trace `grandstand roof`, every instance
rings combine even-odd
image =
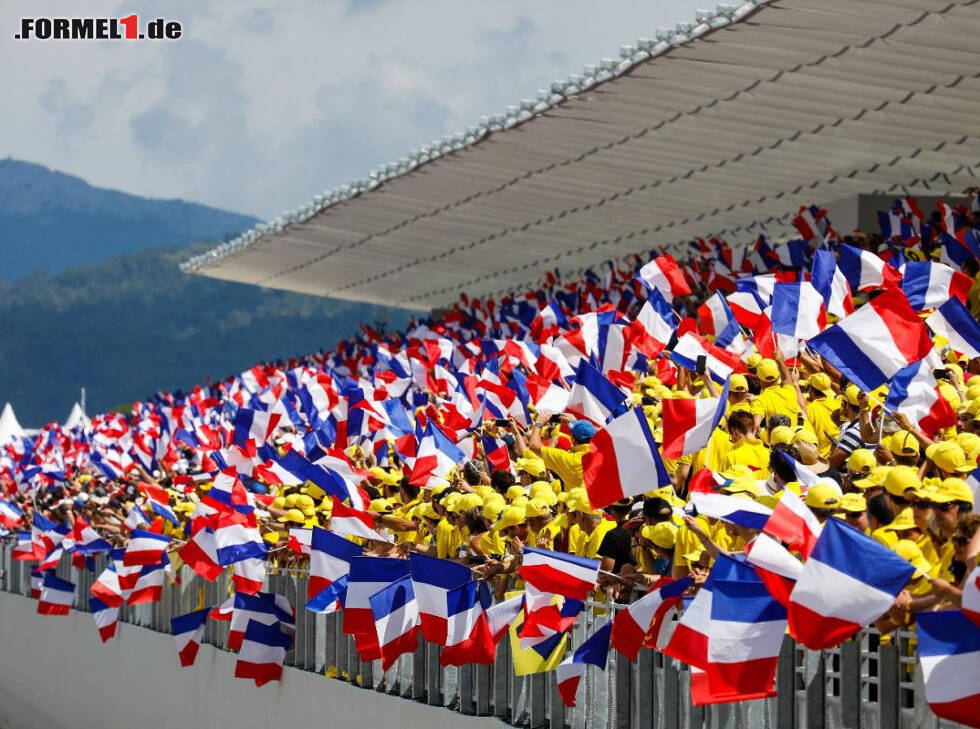
[[[975,170],[980,168],[980,2],[974,0],[758,0],[718,10],[620,50],[621,59],[605,61],[494,117],[341,188],[184,264],[185,269],[202,275],[312,294],[429,310],[457,299],[460,293],[485,295],[537,285],[549,269],[571,272],[607,259],[660,246],[678,246],[696,236],[725,235],[731,243],[747,242],[761,231],[776,239],[790,231],[790,220],[800,204],[820,204],[861,192],[950,194],[977,183]]]

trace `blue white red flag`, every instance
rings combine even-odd
[[[594,665],[600,670],[605,670],[607,661],[613,623],[608,621],[601,626],[574,651],[574,653],[557,666],[556,671],[557,684],[560,695],[565,705],[571,707],[576,705],[576,692],[587,665]]]
[[[406,576],[384,587],[369,597],[370,608],[374,619],[377,638],[381,653],[382,667],[385,671],[392,666],[399,656],[413,651],[418,647],[419,611],[410,576]]]
[[[947,339],[951,348],[972,358],[980,356],[980,326],[959,299],[953,298],[939,307],[926,319],[926,323],[934,333]]]
[[[973,727],[980,727],[980,683],[976,680],[980,673],[980,628],[968,620],[960,611],[923,612],[916,615],[916,625],[918,637],[918,651],[925,687],[926,698],[932,711],[939,717]]]
[[[203,636],[206,619],[213,608],[209,607],[171,618],[171,625],[172,631],[177,647],[178,656],[181,667],[188,667],[194,664]]]

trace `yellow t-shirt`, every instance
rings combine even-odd
[[[585,547],[585,552],[584,556],[591,558],[598,558],[598,551],[603,539],[607,533],[616,527],[616,522],[604,518],[596,527],[591,534],[588,535],[588,540]]]
[[[898,539],[894,531],[888,530],[884,527],[881,527],[871,532],[870,536],[884,546],[891,548],[898,540]]]
[[[578,524],[573,524],[568,531],[568,553],[580,556],[585,556],[585,549],[589,535],[584,532]]]
[[[723,470],[727,470],[735,465],[746,465],[768,478],[770,454],[769,448],[758,439],[745,437],[733,445],[725,460]]]
[[[795,388],[788,385],[775,385],[766,388],[751,402],[750,411],[753,415],[761,415],[766,419],[773,414],[783,414],[790,418],[792,427],[797,424],[797,415],[800,410]]]
[[[459,528],[454,525],[449,523],[444,516],[439,522],[436,527],[435,537],[437,548],[437,556],[442,559],[455,559],[458,555],[459,549],[462,543],[462,536]]]
[[[840,433],[839,427],[834,421],[832,417],[833,410],[826,406],[827,399],[809,402],[805,414],[806,421],[818,438],[818,453],[825,458],[829,456]]]
[[[575,488],[584,487],[584,481],[582,463],[582,458],[589,450],[589,444],[578,444],[567,450],[546,446],[541,448],[541,457],[547,468],[557,474],[562,481],[566,491]]]
[[[540,531],[536,532],[529,530],[527,542],[529,546],[535,547],[539,547],[538,540],[543,536],[547,537],[547,544],[540,548],[542,548],[554,551],[554,541],[561,530],[561,526],[554,519],[544,526]]]

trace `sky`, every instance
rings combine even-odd
[[[65,0],[7,0],[0,11],[0,68],[17,70],[4,73],[4,110],[0,117],[0,153],[80,176],[95,185],[151,197],[186,199],[268,219],[432,141],[478,123],[481,116],[498,113],[603,57],[617,58],[619,46],[655,36],[656,28],[694,19],[697,6],[714,6],[695,0],[542,0],[479,2],[468,0],[188,0],[116,2]],[[182,23],[182,37],[176,41],[15,41],[21,17],[38,17],[50,17],[124,17],[138,12],[141,24],[159,16]]]

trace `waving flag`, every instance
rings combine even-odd
[[[670,484],[670,479],[659,453],[642,408],[634,408],[612,420],[606,427],[597,431],[591,440],[589,452],[582,459],[584,481],[592,507],[600,508],[625,498]]]
[[[277,412],[265,412],[242,407],[238,409],[234,420],[233,443],[243,448],[248,447],[248,441],[253,441],[256,447],[264,445],[278,427],[282,414]]]
[[[17,540],[11,551],[11,556],[14,561],[35,561],[43,558],[43,554],[36,556],[32,536],[32,532],[18,532],[17,536]]]
[[[720,397],[691,399],[685,398],[671,398],[662,400],[663,434],[663,454],[665,458],[678,459],[684,455],[695,453],[706,447],[714,431],[718,426],[726,411],[729,385],[727,381]]]
[[[811,285],[821,294],[827,312],[836,316],[842,318],[854,312],[854,305],[852,300],[851,289],[846,278],[837,265],[833,253],[825,250],[815,250],[811,272]]]
[[[926,698],[932,711],[939,717],[971,727],[980,727],[980,683],[976,680],[980,673],[980,629],[958,611],[922,612],[916,614],[916,625],[919,643],[918,650],[925,687]]]
[[[790,632],[796,640],[814,650],[835,646],[878,618],[890,608],[899,592],[910,580],[915,570],[913,566],[894,552],[837,519],[828,519],[790,597],[789,616]]]
[[[408,561],[401,559],[362,556],[352,558],[348,582],[342,629],[345,634],[354,635],[357,650],[362,660],[371,660],[380,658],[382,654],[370,601],[370,597],[397,581],[409,576],[410,566]]]
[[[664,255],[654,259],[642,267],[635,277],[649,289],[656,289],[668,302],[679,296],[689,295],[691,291],[676,260],[671,255]]]
[[[91,589],[91,594],[94,599],[98,599],[102,603],[109,607],[118,608],[125,600],[129,593],[129,590],[124,592],[120,585],[119,577],[111,562],[103,571],[93,585]]]
[[[785,543],[789,549],[800,552],[804,559],[810,555],[819,538],[822,528],[816,517],[797,494],[790,490],[784,488],[781,498],[777,502],[763,528],[765,533]]]
[[[454,562],[413,552],[409,556],[411,579],[420,617],[423,636],[429,642],[445,646],[450,615],[447,599],[448,592],[472,580],[472,574],[470,568]]]
[[[954,297],[964,302],[973,282],[970,277],[941,263],[911,261],[906,264],[902,279],[901,286],[907,297],[910,305],[916,312],[938,307]]]
[[[68,615],[72,606],[75,584],[59,578],[49,571],[44,576],[36,612],[43,615]]]
[[[820,333],[826,322],[823,297],[809,281],[798,283],[777,283],[774,289],[771,316],[772,331],[790,336],[797,340],[806,340]]]
[[[764,526],[772,513],[772,509],[751,499],[716,493],[696,493],[691,495],[690,504],[700,514],[742,526],[747,528],[761,530]]]
[[[693,579],[689,577],[677,580],[663,578],[653,585],[646,595],[617,612],[612,626],[611,645],[630,660],[634,661],[648,634],[652,632],[652,644],[661,649],[666,643],[666,633],[672,617],[685,592],[693,583]]]
[[[332,532],[314,526],[312,532],[309,569],[308,598],[313,598],[337,580],[349,574],[351,558],[363,555],[363,547]]]
[[[561,697],[566,706],[572,707],[576,706],[576,692],[587,665],[593,665],[604,671],[606,667],[612,629],[612,623],[607,621],[577,648],[574,653],[557,666],[556,671],[557,686]]]
[[[172,633],[176,642],[179,661],[182,667],[188,667],[194,664],[204,633],[206,620],[212,608],[209,607],[171,618]]]
[[[274,626],[278,632],[282,626],[292,628],[295,624],[295,619],[288,599],[284,596],[271,593],[260,592],[255,595],[235,593],[233,597],[233,609],[231,614],[228,638],[228,650],[237,650],[241,648],[247,627],[252,623]]]
[[[133,530],[129,543],[126,548],[122,561],[125,566],[139,566],[159,564],[163,558],[164,553],[171,540],[168,536],[143,530]]]
[[[162,596],[162,591],[166,573],[166,565],[160,564],[143,566],[138,575],[131,591],[126,600],[127,605],[135,605],[148,603],[159,602]]]
[[[254,517],[247,517],[237,512],[230,512],[215,515],[214,533],[217,561],[219,565],[226,566],[243,560],[257,558],[264,558],[267,553],[266,544],[254,522]]]
[[[579,418],[587,419],[599,426],[603,425],[618,412],[626,399],[626,395],[583,357],[579,363],[576,373],[576,378],[565,410]]]
[[[826,359],[863,390],[869,392],[886,383],[901,370],[926,356],[932,348],[932,342],[922,321],[911,308],[900,289],[891,289],[873,299],[854,313],[810,340],[808,345]],[[948,303],[960,303],[955,299]]]
[[[292,642],[292,636],[285,634],[276,625],[266,625],[250,619],[244,631],[235,671],[235,677],[254,680],[256,686],[261,686],[271,681],[281,680],[282,666],[287,650]]]
[[[926,319],[926,323],[934,333],[947,339],[951,348],[972,358],[980,356],[980,326],[959,299],[953,298],[938,308]]]
[[[838,266],[845,277],[852,291],[863,291],[875,288],[887,288],[899,286],[901,278],[900,273],[874,254],[846,244],[841,244],[839,253]]]
[[[957,419],[951,405],[939,391],[933,370],[942,368],[942,364],[934,349],[927,357],[897,373],[890,385],[884,408],[891,412],[899,412],[904,415],[929,437],[933,437],[938,430],[956,425]]]
[[[746,558],[770,593],[781,605],[788,608],[790,595],[803,569],[803,564],[795,557],[779,542],[763,532],[746,546]]]
[[[691,332],[686,332],[680,338],[671,353],[670,358],[679,365],[695,372],[697,358],[702,355],[706,357],[706,367],[712,379],[721,384],[725,383],[733,372],[745,372],[745,367],[737,355],[715,346],[708,342],[702,337]]]
[[[89,610],[92,614],[101,640],[104,643],[115,637],[118,619],[118,607],[110,607],[97,598],[89,598]]]
[[[376,632],[381,654],[383,670],[388,670],[399,656],[413,651],[418,647],[419,612],[410,577],[406,576],[384,587],[368,598],[375,623]]]
[[[465,460],[465,454],[433,423],[429,422],[422,437],[419,442],[417,454],[409,479],[410,483],[420,486],[430,486],[445,478],[455,466]]]
[[[444,647],[440,657],[440,665],[492,664],[495,660],[495,650],[499,637],[493,635],[487,613],[492,600],[487,583],[482,580],[472,580],[447,592],[446,599],[448,618],[446,622],[446,633],[443,641]]]
[[[965,616],[980,629],[980,566],[976,566],[966,577],[963,584],[962,593],[962,610]]]
[[[372,513],[351,508],[343,504],[334,495],[330,523],[330,530],[340,535],[346,535],[381,541],[392,541],[390,537],[384,537],[373,529],[374,517]]]
[[[255,595],[260,591],[264,584],[266,573],[266,558],[247,558],[234,562],[232,576],[234,591]]]
[[[329,586],[325,587],[315,596],[307,602],[305,609],[310,612],[328,614],[343,608],[346,601],[348,582],[348,576],[345,574],[332,582]]]
[[[29,574],[30,584],[30,597],[33,599],[39,599],[43,585],[44,573],[41,572],[36,568],[31,569]]]
[[[523,561],[519,571],[521,577],[540,591],[552,593],[584,601],[595,586],[599,567],[599,560],[524,546],[523,551]]]
[[[705,303],[698,307],[697,311],[701,324],[701,333],[713,336],[715,345],[723,348],[728,346],[740,332],[739,324],[725,298],[720,292],[715,292]]]
[[[644,304],[629,327],[629,339],[632,347],[649,357],[656,357],[669,345],[678,325],[677,316],[659,291],[655,289],[650,291],[648,299]]]
[[[22,519],[22,512],[13,504],[0,498],[0,526],[10,529],[17,529],[21,525]]]
[[[718,580],[712,584],[712,595],[706,673],[711,694],[730,702],[738,697],[756,697],[767,694],[775,695],[773,685],[781,647],[787,626],[787,610],[770,595],[763,582]]]
[[[182,561],[196,573],[208,581],[214,581],[223,571],[223,567],[218,563],[217,546],[213,530],[209,528],[201,528],[176,552]]]

